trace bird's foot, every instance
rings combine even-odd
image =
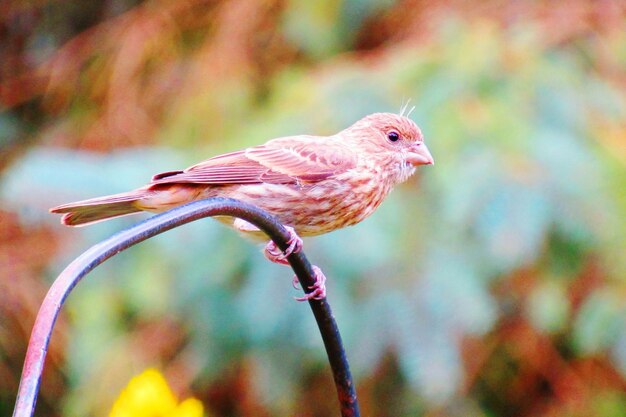
[[[314,290],[301,297],[294,297],[298,301],[321,300],[326,298],[326,288],[325,286],[326,278],[320,268],[312,264],[312,268],[314,273],[315,281],[314,285],[313,285],[308,288]],[[298,276],[294,276],[292,283],[295,289],[300,289],[299,281],[297,277]]]
[[[267,259],[275,263],[286,265],[288,265],[287,257],[293,253],[299,253],[302,249],[303,243],[302,239],[298,236],[293,228],[288,226],[284,226],[289,231],[290,237],[288,241],[289,247],[283,252],[273,241],[269,241],[266,246],[264,252]]]
[[[286,258],[293,253],[297,253],[302,250],[303,242],[292,227],[285,226],[291,236],[288,241],[289,247],[283,252],[273,241],[269,241],[266,246],[264,252],[266,258],[273,262],[280,264],[289,264]],[[326,298],[325,276],[319,267],[313,265],[312,268],[314,273],[315,283],[309,287],[312,291],[301,297],[294,297],[297,301],[320,300]],[[298,278],[294,275],[292,283],[295,289],[300,289]]]

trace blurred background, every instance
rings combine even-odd
[[[189,0],[7,1],[0,6],[0,416],[12,413],[27,342],[37,309],[53,279],[70,261],[93,244],[140,220],[142,216],[119,219],[80,229],[65,228],[47,209],[61,203],[124,191],[143,185],[154,173],[181,168],[214,155],[289,134],[332,134],[373,111],[397,112],[409,98],[416,108],[411,116],[422,128],[437,165],[418,169],[418,175],[396,189],[374,215],[358,226],[305,241],[306,254],[329,276],[328,292],[345,342],[364,416],[515,416],[624,417],[626,395],[626,3],[618,0],[522,1],[332,0]],[[259,248],[211,219],[173,230],[120,254],[89,275],[68,299],[53,336],[37,408],[38,416],[105,416],[127,380],[149,367],[159,367],[179,396],[201,399],[207,416],[338,416],[338,405],[321,340],[308,306],[294,301],[290,269],[267,263]]]

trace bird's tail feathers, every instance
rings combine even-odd
[[[64,215],[61,220],[62,223],[69,226],[82,226],[95,223],[104,220],[116,217],[124,216],[142,211],[142,209],[137,207],[137,201],[145,196],[145,190],[136,190],[130,192],[95,198],[62,205],[50,209],[50,213],[59,213]]]

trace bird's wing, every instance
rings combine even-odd
[[[328,138],[298,136],[275,139],[263,145],[214,157],[181,171],[173,171],[155,175],[150,184],[192,183],[199,184],[241,184],[272,183],[279,184],[320,181],[344,171],[354,166],[356,162],[352,152],[339,144],[328,144]]]

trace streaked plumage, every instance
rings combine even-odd
[[[214,157],[181,171],[172,171],[155,175],[147,186],[129,192],[66,204],[50,209],[54,213],[63,213],[62,223],[72,226],[85,225],[110,218],[142,211],[159,212],[197,199],[219,196],[235,198],[258,206],[276,215],[282,223],[293,227],[297,234],[304,236],[317,235],[360,222],[374,211],[393,187],[413,174],[417,165],[432,164],[433,160],[423,142],[422,133],[414,122],[403,116],[387,113],[375,113],[364,118],[337,134],[328,137],[303,135],[273,139],[262,145]]]

